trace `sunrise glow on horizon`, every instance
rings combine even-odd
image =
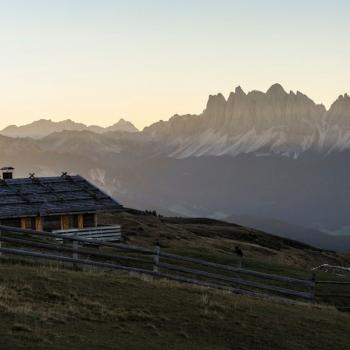
[[[51,119],[57,121],[69,118],[87,124],[110,125],[122,118],[132,121],[139,129],[161,119],[166,120],[175,114],[200,113],[205,106],[208,95],[220,92],[226,96],[239,84],[246,92],[256,89],[265,91],[275,82],[282,84],[286,91],[300,90],[319,103],[323,103],[328,107],[339,95],[350,91],[350,73],[349,69],[350,51],[348,40],[350,29],[348,18],[350,4],[345,1],[297,1],[258,0],[249,2],[221,0],[217,1],[180,0],[175,2],[155,1],[66,1],[13,0],[0,2],[0,96],[0,128],[13,124],[25,124],[41,118]]]

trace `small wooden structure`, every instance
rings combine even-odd
[[[79,175],[75,176],[70,176],[65,173],[61,176],[57,177],[35,177],[33,173],[29,178],[13,178],[8,172],[9,168],[3,168],[3,177],[0,181],[0,224],[10,226],[45,231],[50,231],[76,229],[81,229],[98,226],[97,217],[97,213],[120,210],[122,207],[119,203]],[[5,169],[7,172],[5,176]]]
[[[54,230],[51,232],[60,234],[63,237],[71,237],[91,239],[96,241],[111,242],[117,241],[121,239],[121,225],[110,225],[108,226],[103,226],[83,228],[63,230]]]

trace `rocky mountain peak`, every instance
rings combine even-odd
[[[226,100],[224,96],[220,93],[216,95],[210,95],[208,100],[206,108],[204,113],[208,115],[213,115],[218,114],[216,113],[222,114],[225,108],[226,104]]]
[[[274,83],[267,91],[267,93],[268,95],[279,96],[287,95],[287,93],[281,85],[277,83]]]
[[[235,93],[237,96],[242,95],[246,96],[244,95],[246,95],[242,88],[240,87],[242,86],[239,86],[235,88]]]
[[[332,104],[329,111],[332,113],[336,110],[338,111],[343,110],[343,112],[350,113],[350,109],[349,111],[350,105],[350,96],[347,94],[343,94],[345,95],[340,95],[336,101]]]
[[[223,94],[219,93],[215,95],[209,95],[209,96],[208,100],[207,105],[217,104],[221,104],[226,102],[226,100]]]
[[[116,131],[133,132],[137,132],[139,131],[131,122],[127,121],[123,118],[121,118],[118,122],[109,127],[104,130],[107,131]]]
[[[343,94],[345,95],[340,95],[336,101],[332,104],[328,112],[328,114],[327,118],[329,123],[334,126],[338,126],[344,129],[345,128],[350,128],[350,98],[348,94]]]

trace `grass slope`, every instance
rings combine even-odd
[[[326,263],[335,265],[350,266],[350,255],[318,249],[299,242],[268,234],[261,231],[234,224],[216,220],[201,218],[170,218],[147,215],[137,210],[129,210],[120,213],[103,215],[99,218],[99,222],[109,224],[122,224],[123,239],[130,244],[153,246],[158,239],[162,248],[168,251],[177,253],[230,264],[236,262],[237,258],[233,248],[238,245],[244,250],[243,266],[267,271],[285,273],[282,266],[302,270],[309,270],[313,267]]]
[[[2,259],[0,266],[0,349],[7,349],[189,349],[288,349],[292,350],[315,349],[348,349],[350,342],[350,315],[339,312],[332,308],[309,305],[295,305],[212,291],[202,288],[184,286],[164,281],[158,281],[122,274],[87,271],[74,271],[53,266],[21,264]]]

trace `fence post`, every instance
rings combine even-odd
[[[159,271],[159,266],[158,268],[159,263],[160,249],[160,247],[159,242],[157,242],[154,250],[153,263],[153,272],[158,273]]]
[[[243,258],[239,258],[237,262],[237,266],[238,268],[242,268],[242,262]]]
[[[75,250],[77,250],[79,247],[78,241],[73,240],[72,243],[72,248]],[[73,258],[74,259],[78,259],[78,254],[77,252],[73,252],[72,256]],[[77,263],[73,263],[73,267],[76,268],[78,267]],[[76,238],[79,236],[76,234],[75,233],[74,238]]]
[[[311,291],[312,297],[312,299],[311,299],[313,303],[315,301],[316,291],[316,276],[315,272],[313,272],[311,277],[311,281],[314,283]]]

